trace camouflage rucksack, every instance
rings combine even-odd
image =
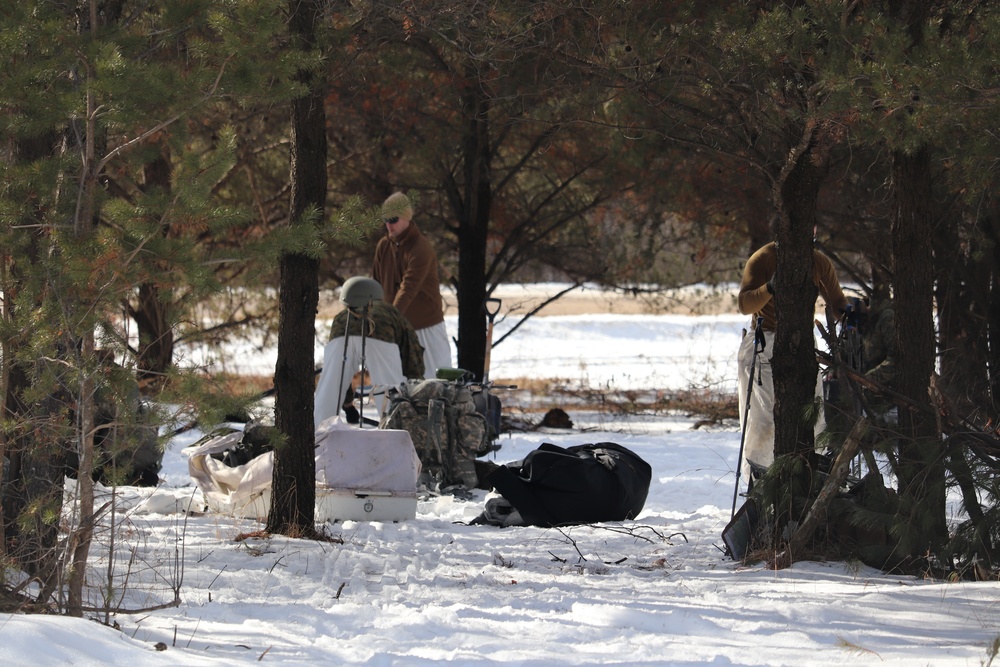
[[[437,379],[411,380],[387,390],[388,407],[378,428],[406,430],[410,435],[422,466],[422,473],[442,488],[460,484],[470,489],[475,487],[478,481],[473,459],[489,451],[486,419],[476,410],[471,389],[468,385]]]

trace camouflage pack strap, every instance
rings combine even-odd
[[[450,478],[449,463],[449,457],[445,451],[451,452],[451,442],[442,442],[440,429],[434,427],[446,418],[445,403],[442,399],[431,399],[427,401],[426,419],[426,430],[437,461],[441,464],[442,470],[446,479]],[[450,441],[450,434],[446,431],[445,437]]]

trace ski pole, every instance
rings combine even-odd
[[[488,321],[483,377],[483,384],[488,382],[490,367],[494,320],[500,309],[501,304],[501,300],[497,298],[487,298],[484,302],[484,309],[487,315]]]
[[[359,428],[364,428],[365,421],[363,414],[365,398],[364,393],[366,369],[366,326],[368,323],[368,319],[370,312],[370,302],[365,305],[361,320],[361,377],[362,397],[360,402],[359,417]]]
[[[748,381],[740,443],[731,515],[731,521],[735,515],[736,506],[739,490],[743,456],[748,423],[748,418],[758,355],[763,352],[766,345],[762,327],[762,317],[757,317],[754,335],[754,347]]]
[[[499,423],[499,415],[495,415],[490,395],[490,383],[489,378],[494,325],[494,320],[501,307],[501,300],[497,298],[488,298],[483,302],[488,321],[487,334],[482,382],[483,397],[485,404],[485,412],[484,416],[486,420],[491,439],[499,434],[499,428],[494,426],[494,422]]]
[[[334,413],[335,415],[339,415],[344,406],[347,397],[346,393],[341,396],[342,383],[345,376],[348,353],[349,335],[352,311],[348,307],[347,312],[343,342],[343,355],[341,368],[339,377],[335,386],[337,389],[337,398],[338,404]],[[353,403],[353,395],[352,397],[352,405]]]

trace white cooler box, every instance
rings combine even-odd
[[[333,522],[346,520],[363,521],[401,521],[415,518],[417,503],[416,493],[396,493],[384,491],[348,490],[331,489],[316,487],[316,520]]]
[[[362,429],[346,425],[337,418],[322,423],[317,433],[316,478],[316,521],[354,520],[359,521],[397,521],[413,519],[416,513],[417,499],[416,494],[420,463],[409,434],[406,430]]]
[[[316,434],[316,522],[350,521],[401,521],[415,518],[417,503],[416,493],[420,464],[408,432],[402,430],[362,429],[345,424],[338,417],[322,423]],[[231,467],[210,456],[236,446],[243,434],[238,431],[211,439],[189,453],[189,472],[201,489],[209,509],[233,516],[266,520],[270,505],[273,454],[269,452],[241,466]]]

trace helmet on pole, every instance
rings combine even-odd
[[[347,355],[347,345],[351,313],[355,310],[361,311],[360,315],[364,320],[373,301],[382,300],[384,295],[381,285],[376,281],[367,277],[357,276],[348,279],[341,288],[340,301],[347,306],[348,310],[347,316],[348,320],[345,327],[344,356],[341,371],[340,386],[342,386],[345,370]],[[363,384],[366,370],[366,326],[361,325],[361,375]],[[359,417],[359,424],[363,427],[364,420],[363,415],[364,404],[362,399]]]
[[[366,307],[374,300],[382,300],[385,295],[381,286],[377,281],[367,277],[356,276],[348,279],[342,286],[340,297],[340,301],[351,308],[362,309]]]

